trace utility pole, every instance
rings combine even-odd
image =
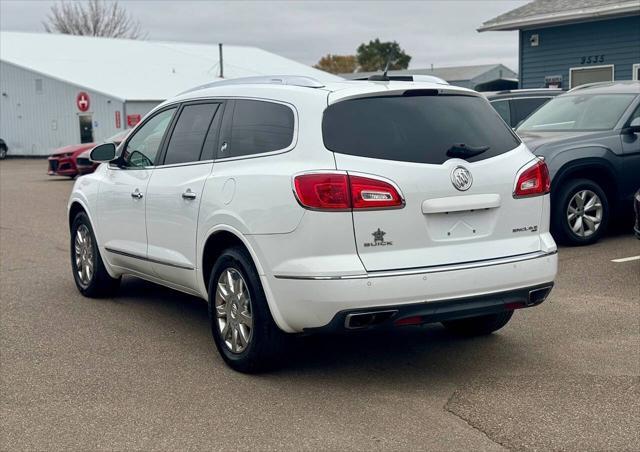
[[[219,76],[220,78],[224,78],[223,65],[223,44],[221,43],[219,43]]]

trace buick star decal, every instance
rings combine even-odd
[[[389,246],[393,245],[393,242],[384,240],[384,237],[387,233],[379,228],[371,234],[373,236],[374,240],[373,242],[365,242],[364,245],[365,247],[380,246]]]

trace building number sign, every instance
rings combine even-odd
[[[580,64],[584,64],[603,63],[605,59],[604,53],[600,55],[581,56],[580,59]]]

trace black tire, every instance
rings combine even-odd
[[[215,263],[210,275],[208,287],[209,299],[209,314],[211,330],[215,344],[224,361],[234,370],[245,373],[255,373],[272,369],[278,366],[287,350],[287,335],[278,328],[270,312],[266,298],[256,269],[249,253],[243,247],[233,247],[224,251]],[[230,300],[225,301],[224,306],[229,308],[228,313],[219,318],[216,306],[216,297],[219,280],[222,274],[228,275],[227,270],[231,271],[234,276],[241,275],[243,283],[248,290],[249,298],[247,309],[250,313],[252,324],[249,338],[243,350],[232,352],[233,344],[229,345],[223,337],[221,329],[221,323],[227,322],[232,316],[233,305]],[[232,342],[233,330],[231,336],[227,336],[228,341]],[[236,307],[236,312],[241,309]]]
[[[442,323],[445,328],[458,335],[469,337],[487,335],[499,330],[507,324],[513,315],[513,311],[507,311],[500,313],[487,315],[443,322]]]
[[[92,227],[87,215],[83,212],[79,212],[74,219],[71,228],[70,250],[71,264],[75,283],[79,291],[86,297],[97,298],[106,297],[114,294],[118,287],[120,282],[119,278],[113,278],[108,274],[99,251]],[[76,239],[79,229],[83,228],[87,231],[91,241],[88,247],[91,251],[91,256],[86,258],[91,261],[93,266],[93,270],[91,276],[87,281],[83,281],[78,267],[78,263],[76,257]]]
[[[7,154],[7,148],[4,146],[0,146],[0,160],[5,158]]]
[[[610,215],[609,202],[606,194],[596,182],[588,179],[573,179],[562,184],[552,196],[551,229],[555,240],[562,244],[573,246],[591,245],[600,239],[606,231],[609,221]],[[600,200],[602,208],[602,217],[596,231],[587,236],[583,236],[574,232],[567,217],[568,213],[569,205],[576,194],[585,190],[595,193]]]

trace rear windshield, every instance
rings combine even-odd
[[[513,149],[520,144],[518,139],[484,98],[462,95],[406,95],[404,96],[372,97],[342,101],[330,106],[325,110],[322,127],[325,147],[334,152],[365,157],[418,163],[441,164],[453,156],[473,162],[496,156]],[[472,156],[465,156],[465,149],[469,150]]]

